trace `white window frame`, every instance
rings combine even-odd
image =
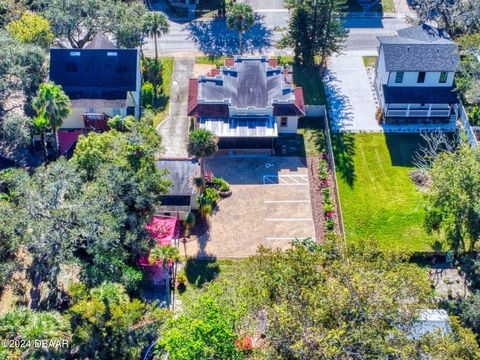
[[[288,117],[280,117],[280,127],[288,127]]]

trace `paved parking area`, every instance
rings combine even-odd
[[[193,256],[215,256],[219,258],[236,258],[254,255],[259,245],[276,248],[287,248],[295,238],[314,238],[314,229],[306,160],[299,157],[217,157],[205,160],[205,169],[210,170],[217,176],[225,178],[231,185],[232,196],[219,202],[218,208],[210,219],[209,238],[187,244],[187,254]]]

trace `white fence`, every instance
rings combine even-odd
[[[472,147],[476,147],[478,146],[478,142],[476,138],[475,134],[470,124],[464,107],[462,103],[460,103],[458,109],[458,113],[459,117],[461,120],[466,133],[468,137],[470,143]]]

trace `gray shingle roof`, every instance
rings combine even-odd
[[[235,62],[234,68],[222,68],[220,76],[215,79],[211,78],[207,79],[201,77],[199,80],[198,93],[198,98],[213,101],[222,101],[228,98],[231,102],[231,106],[242,108],[252,107],[259,108],[264,108],[271,104],[273,99],[280,100],[294,100],[294,94],[293,89],[284,92],[284,75],[281,68],[273,68],[269,66],[267,58],[238,58]]]
[[[166,169],[170,173],[166,176],[171,179],[173,184],[168,193],[169,196],[189,196],[195,192],[193,184],[193,178],[200,175],[200,168],[198,162],[195,160],[169,160],[165,159],[156,161],[156,164],[159,169]]]
[[[386,70],[389,71],[455,71],[458,67],[460,60],[457,45],[441,30],[431,26],[425,25],[421,25],[403,29],[398,31],[396,36],[378,36],[384,54]]]

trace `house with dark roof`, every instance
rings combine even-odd
[[[454,76],[460,62],[458,48],[445,31],[429,25],[425,24],[398,30],[396,36],[378,36],[380,44],[374,84],[378,99],[385,116],[385,122],[401,121],[412,122],[447,122],[456,120],[458,97],[454,90]]]
[[[156,161],[156,166],[160,169],[168,171],[167,177],[172,181],[172,185],[168,193],[162,196],[161,201],[161,205],[156,209],[156,213],[166,216],[173,216],[183,221],[191,210],[198,210],[198,205],[197,198],[200,194],[198,189],[194,185],[194,178],[201,176],[201,171],[199,163],[195,159],[187,158],[163,158]]]
[[[277,64],[276,59],[270,59],[266,56],[256,57],[249,57],[238,56],[225,60],[224,66],[196,79],[191,79],[189,83],[188,106],[188,115],[196,117],[198,127],[209,130],[219,138],[219,148],[224,149],[259,148],[272,148],[273,141],[280,134],[296,133],[297,129],[298,118],[305,115],[305,108],[302,88],[295,88],[292,83],[292,70]]]
[[[140,55],[138,49],[117,49],[103,34],[98,34],[84,49],[50,48],[50,81],[60,85],[71,101],[71,113],[63,123],[58,134],[61,153],[66,153],[74,144],[79,134],[88,131],[103,131],[108,129],[107,121],[111,117],[118,115],[124,116],[131,115],[137,118],[140,116],[140,98],[141,86]]]

